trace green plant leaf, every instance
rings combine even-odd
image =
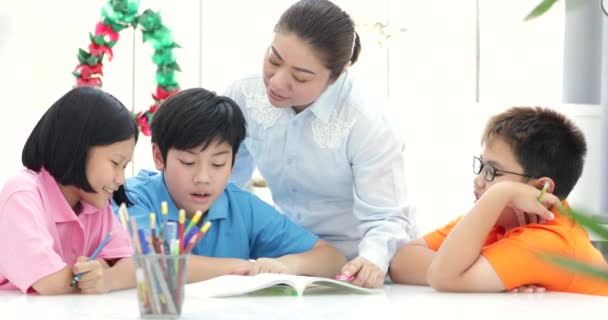
[[[524,20],[527,21],[538,17],[542,15],[548,11],[558,0],[543,0],[526,16]]]
[[[569,258],[556,255],[542,254],[541,253],[540,257],[545,260],[568,269],[589,275],[595,277],[606,280],[608,280],[608,270],[596,267],[586,264],[580,262]]]
[[[608,240],[608,227],[602,225],[600,221],[587,214],[564,207],[560,207],[559,210],[561,213],[569,216],[575,221],[579,224],[598,235],[603,239]]]

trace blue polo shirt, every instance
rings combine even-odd
[[[289,254],[301,253],[310,250],[319,238],[298,225],[256,196],[229,183],[223,192],[213,204],[203,219],[203,223],[210,220],[212,225],[203,238],[192,250],[193,254],[212,257],[227,258],[254,259],[265,257],[274,258]],[[137,176],[127,179],[125,186],[129,200],[134,204],[128,208],[129,217],[136,217],[137,226],[149,231],[149,218],[150,212],[156,212],[158,221],[160,220],[161,201],[167,201],[169,211],[168,216],[169,221],[178,221],[178,210],[168,192],[162,172],[141,170]],[[118,206],[113,202],[114,213],[118,212]]]

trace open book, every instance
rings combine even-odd
[[[264,295],[288,294],[301,296],[306,292],[323,294],[340,293],[362,293],[366,294],[383,292],[383,290],[375,289],[369,289],[356,286],[347,281],[341,281],[327,278],[264,273],[253,276],[229,275],[221,276],[191,285],[187,289],[190,294],[193,290],[202,295],[209,297],[223,297],[248,294],[252,293]]]

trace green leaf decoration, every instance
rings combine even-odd
[[[173,53],[171,49],[161,49],[155,51],[152,57],[154,64],[159,65],[170,64],[176,62],[176,58],[173,54]]]
[[[80,64],[84,64],[90,56],[90,54],[86,51],[80,48],[77,56],[79,63]]]
[[[119,32],[130,26],[128,24],[124,24],[110,19],[106,17],[104,17],[103,22],[105,24],[111,26],[114,31],[118,33]]]
[[[119,12],[127,12],[128,10],[128,0],[111,0],[110,2],[114,10],[118,11]]]
[[[579,224],[586,228],[595,233],[602,238],[608,241],[608,228],[601,223],[598,219],[592,217],[591,215],[577,211],[564,207],[560,207],[559,210],[561,213],[571,217],[575,221]]]
[[[103,35],[94,36],[93,33],[90,32],[89,35],[90,41],[98,45],[105,45],[106,43],[105,39]]]
[[[144,31],[152,31],[157,29],[163,27],[161,18],[160,14],[153,11],[147,8],[141,15],[137,17],[137,21]]]
[[[177,85],[177,83],[175,80],[175,73],[158,74],[157,72],[156,79],[158,85],[163,86],[170,86]]]
[[[86,64],[91,65],[89,66],[94,66],[98,64],[103,58],[103,55],[99,55],[101,56],[91,56],[85,60]]]
[[[159,65],[157,69],[157,72],[164,72],[168,70],[171,71],[176,72],[174,71],[180,72],[182,71],[180,67],[177,63],[178,62],[173,62],[175,63],[172,63],[164,65]]]
[[[558,0],[543,0],[526,16],[524,20],[527,21],[538,17],[542,15],[548,11]]]
[[[161,86],[164,90],[168,92],[173,91],[180,88],[178,84],[176,82],[176,84],[164,86]]]
[[[101,12],[102,17],[104,18],[104,24],[109,24],[105,22],[105,20],[107,20],[113,22],[115,22],[119,20],[119,13],[114,10],[114,7],[111,2],[108,2],[102,7]]]
[[[595,277],[606,280],[608,280],[608,270],[596,267],[583,263],[577,261],[573,259],[556,255],[542,254],[541,253],[540,257],[545,260],[570,270],[581,272],[581,273]]]

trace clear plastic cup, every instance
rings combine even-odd
[[[187,270],[187,255],[173,255],[147,254],[147,255],[134,255],[136,271],[137,293],[141,318],[152,318],[175,319],[180,316],[185,295],[184,288],[186,280]]]

